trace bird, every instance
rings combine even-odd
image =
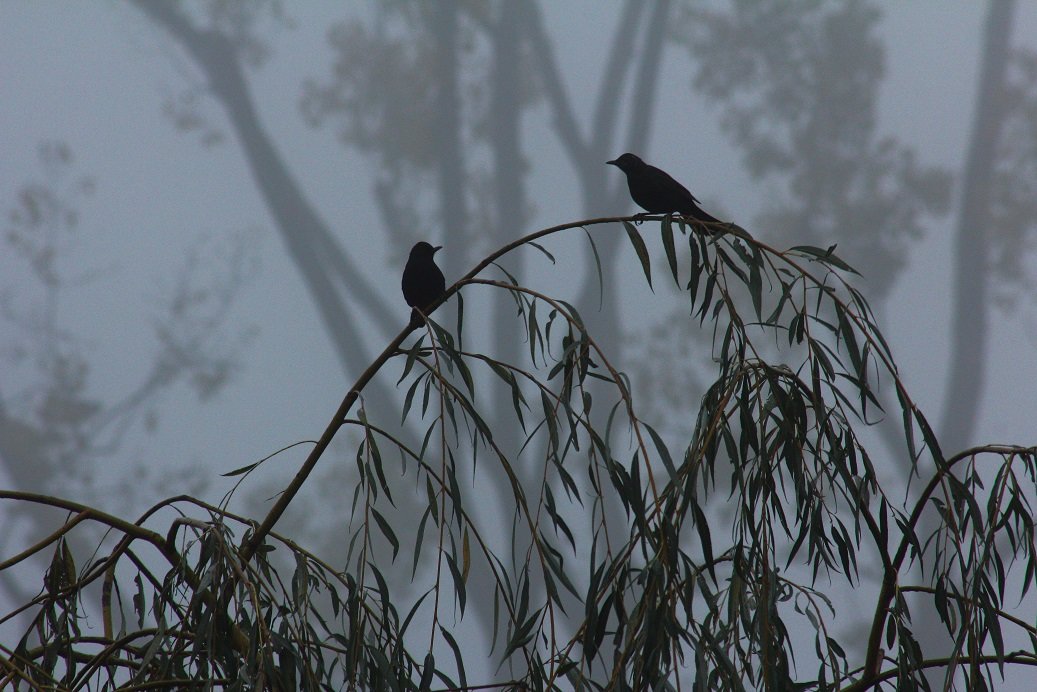
[[[434,260],[434,255],[442,246],[433,246],[427,242],[422,241],[415,244],[412,248],[402,276],[402,289],[407,305],[412,307],[411,322],[420,324],[424,322],[423,317],[428,311],[429,306],[439,299],[445,291],[446,285],[444,275]]]
[[[630,195],[635,203],[650,213],[657,214],[677,213],[696,220],[706,222],[721,223],[718,219],[707,213],[699,207],[699,201],[686,188],[664,171],[646,163],[639,157],[631,153],[625,153],[616,159],[605,163],[618,167],[626,174]]]

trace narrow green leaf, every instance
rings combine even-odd
[[[391,607],[390,591],[387,583],[381,572],[373,562],[369,561],[366,563],[370,570],[371,575],[375,578],[379,599],[381,609],[383,616],[387,616],[390,611]]]
[[[695,526],[698,533],[705,561],[706,560],[708,572],[714,583],[717,583],[717,577],[715,571],[712,543],[708,523],[705,516],[697,502],[693,501],[690,503],[694,516]]]
[[[763,259],[758,248],[754,246],[752,256],[749,260],[750,270],[748,289],[749,288],[757,320],[762,320],[762,289],[761,266],[763,263]]]
[[[393,553],[392,557],[394,562],[399,550],[399,542],[389,523],[385,519],[376,509],[372,507],[371,511],[381,532],[389,542],[392,548]]]
[[[244,474],[249,472],[258,466],[263,462],[261,461],[246,465],[220,475],[223,477],[231,477]]]
[[[583,229],[592,248],[592,252],[595,262],[596,274],[598,279],[599,297],[599,310],[603,303],[603,273],[599,254],[592,236],[586,228]]]
[[[671,218],[668,214],[662,220],[660,225],[663,245],[672,276],[677,286],[680,287],[680,283],[678,273],[678,264],[675,246],[674,234],[671,223]]]
[[[423,382],[424,376],[420,376],[415,378],[414,382],[410,386],[406,394],[402,408],[401,419],[401,423],[405,422],[413,402],[413,399],[419,385]]]
[[[422,668],[422,674],[419,685],[419,692],[427,692],[431,689],[431,685],[435,670],[435,660],[432,652],[428,651],[424,660]]]
[[[716,283],[716,275],[710,271],[707,277],[706,284],[699,312],[700,324],[704,323],[706,315],[712,303],[712,299]]]
[[[308,594],[309,590],[309,574],[308,563],[305,557],[299,553],[295,553],[296,564],[296,568],[292,578],[291,586],[293,602],[297,610],[301,610]]]
[[[730,270],[736,274],[742,283],[748,285],[749,280],[744,271],[727,252],[722,249],[721,247],[717,246],[716,251],[717,256]],[[744,252],[740,245],[734,245],[736,250]]]
[[[648,432],[654,444],[664,466],[669,474],[671,479],[676,477],[676,470],[671,456],[667,447],[655,429],[651,426],[646,424],[644,427]]]
[[[459,685],[455,686],[459,689],[468,689],[469,685],[466,676],[464,665],[464,660],[457,643],[448,630],[447,630],[440,624],[440,632],[446,642],[451,649],[455,659],[455,664],[459,679]]]
[[[527,241],[527,244],[535,248],[544,254],[549,260],[552,264],[556,264],[555,257],[545,248],[541,245],[533,241]]]
[[[431,588],[427,590],[415,601],[400,627],[399,631],[401,635],[405,634],[407,632],[410,625],[419,610],[421,605],[432,592]],[[335,589],[331,589],[329,594],[333,595],[337,592]]]
[[[462,577],[465,582],[467,582],[471,565],[471,553],[469,531],[467,525],[464,531],[462,543]]]
[[[465,611],[467,598],[466,587],[464,576],[451,555],[445,554],[443,557],[452,575],[453,579],[455,594],[457,598],[459,611],[463,615]]]
[[[535,634],[535,627],[541,611],[537,610],[516,629],[509,642],[502,658],[506,660],[511,654],[531,641]]]
[[[938,439],[921,411],[916,408],[912,411],[923,435],[925,443],[937,464],[938,468],[942,468],[946,462],[939,444]]]
[[[646,246],[637,229],[629,222],[624,221],[623,225],[627,233],[629,239],[642,266],[642,268],[650,287],[652,287],[650,260],[649,254]]]
[[[531,302],[527,317],[527,337],[529,344],[531,362],[535,364],[537,363],[536,355],[538,342],[543,347],[542,339],[540,334],[538,322],[536,318],[536,302]]]
[[[832,245],[825,249],[807,245],[800,245],[789,248],[786,252],[794,252],[809,258],[813,258],[822,262],[843,270],[851,272],[860,275],[854,268],[838,257],[833,253],[837,245]]]
[[[704,267],[702,260],[703,255],[700,254],[698,241],[696,233],[688,236],[689,243],[690,257],[690,275],[686,288],[689,292],[691,309],[693,314],[699,286]]]
[[[416,535],[412,560],[412,581],[416,574],[416,570],[420,559],[421,549],[423,545],[423,539],[426,523],[431,513],[430,508],[427,507],[423,513],[421,521],[419,523],[418,530]],[[432,507],[436,506],[433,503]]]
[[[456,298],[457,308],[456,332],[458,343],[457,350],[463,350],[462,340],[463,330],[464,306],[463,296],[460,290],[455,294]]]

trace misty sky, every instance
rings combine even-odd
[[[359,372],[344,371],[296,265],[288,255],[221,107],[207,95],[204,77],[165,32],[124,1],[0,0],[0,202],[6,216],[23,185],[48,179],[37,155],[42,141],[64,141],[76,158],[68,177],[50,181],[78,210],[76,233],[60,242],[59,272],[69,283],[55,307],[64,335],[89,361],[86,395],[109,404],[123,399],[147,376],[167,307],[192,256],[199,288],[226,277],[227,260],[236,250],[243,280],[227,318],[205,338],[213,352],[234,359],[230,383],[206,401],[182,383],[149,404],[120,447],[98,465],[55,481],[46,489],[131,517],[162,497],[186,493],[217,502],[236,481],[217,476],[296,443],[317,438]],[[305,79],[327,80],[335,57],[327,32],[351,12],[370,13],[374,3],[307,0],[283,3],[294,26],[266,24],[259,29],[270,45],[271,59],[248,75],[260,119],[308,199],[374,285],[383,289],[402,329],[409,314],[398,285],[408,247],[389,247],[372,191],[371,160],[342,145],[334,124],[312,129],[299,112]],[[921,164],[944,166],[959,180],[972,123],[982,28],[988,4],[966,0],[889,1],[880,3],[886,71],[879,108],[880,131],[915,149]],[[693,90],[688,52],[670,43],[666,50],[651,141],[641,155],[687,184],[709,212],[753,230],[754,220],[782,190],[751,179],[719,124],[719,111]],[[910,263],[887,303],[883,326],[911,394],[934,422],[940,419],[947,372],[953,232],[959,202],[956,189],[949,216],[929,224],[925,240],[911,245]],[[994,326],[982,413],[974,442],[1033,444],[1037,439],[1037,301],[1022,299],[1016,312],[990,311]],[[617,16],[618,3],[567,0],[541,3],[568,89],[582,126],[589,120]],[[529,197],[535,204],[524,232],[584,217],[580,189],[542,103],[525,112],[521,145],[529,166]],[[9,407],[32,397],[32,354],[15,352],[21,329],[0,314],[0,395]],[[6,244],[0,256],[0,308],[12,307],[32,320],[45,309],[44,294]],[[335,508],[352,489],[319,481],[338,454],[330,455],[286,518],[313,523],[332,535],[347,518],[314,511],[313,499]],[[558,240],[559,266],[530,262],[529,276],[563,292],[575,289],[587,268],[586,245]],[[311,447],[304,443],[280,454],[249,482],[250,509],[283,488]],[[662,319],[633,260],[616,279],[627,291],[623,314],[628,332]],[[1019,3],[1014,24],[1014,45],[1037,49],[1037,3]],[[203,120],[195,132],[178,132],[167,109],[186,96],[196,97]],[[373,356],[387,341],[380,328],[369,328],[364,337]],[[77,195],[80,179],[91,180],[92,195]],[[10,484],[0,463],[0,487]],[[602,217],[625,210],[600,209]],[[621,173],[608,169],[611,184]]]

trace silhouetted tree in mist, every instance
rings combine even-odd
[[[485,251],[521,234],[537,209],[528,192],[530,146],[523,119],[535,109],[548,113],[551,130],[572,171],[574,192],[587,216],[629,207],[622,179],[602,164],[623,150],[646,151],[656,120],[660,67],[677,46],[690,58],[689,81],[739,150],[750,176],[782,194],[747,228],[777,244],[833,245],[863,271],[879,314],[923,229],[950,208],[950,174],[920,162],[910,145],[880,131],[876,119],[878,91],[886,66],[877,33],[880,11],[876,3],[733,3],[705,8],[693,3],[628,1],[619,8],[590,108],[574,101],[570,75],[557,57],[561,46],[538,3],[448,3],[376,5],[330,29],[335,64],[314,67],[300,106],[312,125],[333,124],[349,157],[360,156],[374,172],[374,196],[389,247],[402,248],[389,262],[402,266],[402,253],[418,237],[442,241],[448,277],[455,277]],[[389,338],[405,317],[394,295],[367,281],[344,239],[354,231],[324,219],[285,165],[249,90],[250,71],[275,58],[265,35],[290,26],[290,9],[276,2],[130,3],[188,56],[202,83],[185,86],[186,101],[168,106],[176,126],[201,132],[203,145],[217,141],[226,129],[243,151],[284,246],[300,271],[345,373],[356,372],[374,355],[364,324]],[[955,324],[947,410],[940,425],[952,450],[968,444],[981,408],[991,305],[1018,307],[1031,281],[1025,260],[1033,241],[1035,60],[1010,44],[1014,2],[991,3],[984,42],[982,80],[969,159],[960,177],[956,218]],[[701,355],[710,353],[702,336],[668,317],[623,347],[646,367],[640,380],[652,396],[648,409],[662,416],[683,397],[700,395],[706,383]],[[615,295],[599,302],[596,272],[591,272],[576,303],[588,325],[612,340],[624,332]],[[605,233],[596,244],[604,272],[617,265],[622,241]],[[522,345],[503,330],[490,330],[493,353],[513,360]],[[219,366],[197,362],[200,382],[223,383],[230,361],[216,356]],[[393,387],[376,381],[367,395],[372,409],[393,399]],[[41,450],[54,442],[30,424],[21,438]],[[490,311],[501,319],[514,309],[512,299],[495,293]],[[70,366],[59,389],[70,395],[83,389]],[[184,351],[180,338],[180,330],[165,331],[167,351]],[[505,266],[515,277],[523,277],[525,258],[516,254]],[[3,412],[8,425],[27,425],[7,408]],[[208,97],[222,111],[201,117]],[[504,395],[493,402],[499,412],[511,409]],[[148,382],[166,382],[166,364]],[[677,373],[663,365],[675,361],[689,362]]]
[[[52,555],[38,596],[14,611],[32,619],[0,656],[2,681],[15,687],[84,688],[122,686],[272,689],[703,689],[917,689],[931,670],[967,676],[970,689],[989,689],[1005,676],[1037,665],[1037,629],[1017,613],[1015,583],[1029,608],[1037,565],[1032,498],[1037,487],[1037,446],[985,445],[946,456],[922,409],[914,403],[865,297],[849,280],[857,274],[831,250],[806,245],[779,251],[733,226],[718,234],[698,233],[681,221],[654,215],[642,232],[628,216],[575,221],[531,233],[489,254],[446,292],[505,291],[518,307],[511,328],[531,346],[516,363],[460,346],[473,322],[409,324],[351,385],[317,443],[261,520],[229,512],[226,505],[270,459],[248,464],[225,474],[239,480],[219,507],[182,494],[160,502],[133,521],[58,497],[1,491],[4,500],[68,512],[47,537],[1,561],[0,570],[33,577],[29,556]],[[707,394],[684,412],[691,423],[683,440],[669,445],[640,412],[631,382],[563,294],[551,294],[494,276],[499,258],[560,233],[585,238],[587,227],[625,237],[633,250],[625,256],[651,286],[672,285],[688,303],[688,320],[711,334],[717,357]],[[335,440],[350,430],[355,474],[333,506],[346,556],[327,560],[277,529]],[[924,487],[914,498],[896,478],[884,482],[867,443],[868,413],[883,388],[895,388],[903,439]],[[953,645],[944,656],[924,652],[907,593],[936,609]],[[407,389],[399,412],[371,416],[360,395],[377,378],[397,381]],[[497,513],[485,513],[487,478],[506,488],[511,531],[502,531]],[[480,403],[487,387],[508,390],[514,407],[504,417]],[[107,535],[94,550],[78,555],[68,542],[85,527]],[[423,431],[414,445],[394,433],[399,414]],[[841,626],[843,618],[866,620],[865,636]],[[657,224],[665,261],[651,260]],[[922,515],[939,509],[932,533],[921,527]],[[727,510],[726,521],[710,519],[718,500]],[[514,452],[505,443],[518,433],[525,443]],[[877,586],[867,579],[870,565],[881,571]],[[669,299],[657,294],[643,310]],[[555,272],[568,270],[546,255]]]
[[[5,210],[2,237],[4,256],[0,297],[0,457],[11,489],[71,495],[88,502],[110,494],[112,486],[95,482],[99,466],[108,463],[132,430],[157,428],[165,417],[164,398],[176,385],[186,385],[204,403],[230,382],[241,350],[251,336],[247,329],[235,334],[225,327],[229,311],[250,272],[252,258],[242,234],[196,241],[185,258],[158,273],[151,322],[142,329],[141,342],[151,341],[151,354],[130,370],[137,374],[133,386],[112,399],[98,393],[106,387],[97,380],[89,342],[74,330],[77,293],[85,287],[110,280],[110,267],[84,265],[79,256],[97,219],[83,219],[79,207],[91,197],[98,182],[82,173],[71,146],[57,139],[38,144],[39,171],[31,171]],[[5,505],[4,542],[15,545],[26,536],[39,536],[53,523],[54,513],[35,504],[13,503]],[[186,472],[171,472],[144,465],[115,485],[115,491],[139,498],[143,487],[175,482],[191,493],[198,487]],[[34,589],[4,572],[0,580],[11,602],[25,601]],[[70,545],[82,551],[97,536],[77,536]]]
[[[878,4],[862,1],[843,3],[798,2],[775,4],[733,2],[724,10],[688,9],[678,31],[698,64],[694,84],[716,100],[725,130],[742,152],[749,174],[780,189],[779,201],[766,209],[753,227],[791,242],[798,238],[823,246],[834,243],[864,274],[880,315],[892,310],[882,304],[905,268],[912,245],[921,237],[927,218],[948,211],[951,173],[919,164],[911,149],[890,136],[879,136],[876,127],[878,88],[884,72],[883,49],[874,34],[880,15]],[[972,128],[962,171],[958,175],[953,264],[948,292],[952,299],[951,358],[948,365],[945,409],[939,426],[945,450],[958,450],[972,444],[982,406],[988,359],[992,287],[999,285],[1020,286],[1032,280],[1029,272],[1018,270],[1037,222],[1032,170],[1037,163],[1032,115],[1037,74],[1010,45],[1015,2],[990,2],[977,58],[980,64]],[[927,608],[914,616],[931,635],[922,639],[926,650],[949,650],[937,612]],[[909,473],[910,463],[897,450],[897,421],[882,427],[893,458]],[[1007,73],[1014,59],[1017,69],[1011,84]]]

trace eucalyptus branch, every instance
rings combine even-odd
[[[914,508],[906,524],[902,529],[903,537],[889,566],[885,570],[868,641],[865,666],[865,679],[879,674],[878,668],[882,651],[881,646],[882,633],[889,607],[897,588],[897,578],[910,547],[913,543],[914,530],[929,502],[930,497],[959,462],[985,453],[1003,455],[1037,455],[1037,447],[1026,447],[1006,445],[987,445],[967,449],[949,458],[946,463],[937,468],[932,478],[917,498]]]
[[[1024,665],[1037,667],[1037,657],[1031,652],[1020,651],[1006,654],[1002,656],[994,655],[982,655],[975,657],[975,663],[983,666],[1011,664]],[[894,659],[887,659],[894,667],[871,676],[866,675],[859,680],[841,688],[842,692],[863,692],[895,678],[899,673]],[[934,668],[943,668],[955,662],[955,656],[923,660],[918,667],[921,671]]]
[[[259,523],[225,507],[242,482],[270,457],[229,472],[235,485],[216,506],[183,495],[160,501],[131,522],[58,498],[0,491],[0,497],[69,512],[61,527],[0,563],[0,572],[58,545],[46,591],[15,613],[35,608],[33,625],[17,649],[2,649],[4,681],[62,685],[60,665],[76,665],[73,684],[83,687],[108,674],[145,686],[197,675],[224,675],[247,661],[255,685],[275,687],[278,674],[313,684],[380,685],[387,680],[440,682],[449,689],[494,688],[465,678],[466,651],[457,646],[447,616],[451,575],[463,618],[473,564],[494,608],[490,654],[502,647],[502,664],[528,669],[509,684],[538,688],[561,684],[680,688],[694,666],[696,687],[752,685],[768,688],[796,685],[863,690],[934,667],[968,664],[976,681],[992,675],[991,662],[1037,665],[1033,651],[1005,651],[999,627],[1008,622],[1037,642],[1037,629],[1002,609],[1005,576],[1026,556],[1025,595],[1035,563],[1029,500],[1021,494],[1036,475],[1037,447],[987,444],[945,458],[924,417],[909,396],[869,306],[843,275],[851,269],[830,251],[805,246],[778,251],[731,224],[713,224],[709,232],[676,218],[691,250],[691,280],[683,285],[687,258],[677,256],[673,217],[640,215],[575,221],[538,230],[498,248],[456,281],[426,313],[466,286],[509,291],[519,311],[517,336],[529,339],[529,366],[461,348],[462,310],[455,334],[430,319],[411,321],[359,375],[301,466]],[[635,404],[633,387],[571,304],[518,283],[497,260],[526,244],[554,258],[537,240],[573,230],[625,233],[651,286],[653,260],[637,221],[659,220],[667,265],[701,327],[709,318],[719,374],[705,392],[680,460]],[[361,432],[345,569],[334,567],[273,530],[343,425]],[[891,504],[858,428],[874,424],[877,387],[894,381],[913,460],[928,450],[937,466],[911,508]],[[861,580],[861,553],[876,550],[882,580],[866,643],[849,656],[829,619],[842,610],[816,585],[819,572],[855,584]],[[385,444],[401,456],[403,476],[414,476],[419,517],[411,562],[412,596],[399,591],[383,564],[379,531],[399,554],[395,517],[408,518],[384,464]],[[361,400],[389,361],[403,357],[404,421],[413,409],[428,423],[419,449],[370,420]],[[923,660],[905,612],[907,593],[928,594],[962,611],[954,655]],[[497,526],[480,524],[479,495],[459,480],[470,447],[471,466],[511,487],[501,498],[513,511],[510,557],[498,549]],[[78,527],[91,522],[118,536],[113,548],[77,573],[62,541]],[[499,417],[487,417],[475,397],[494,375],[510,393],[522,434],[503,444]],[[960,569],[971,589],[944,594],[942,588],[898,584],[910,556],[926,560],[935,552],[938,576]],[[819,666],[814,682],[795,681],[792,624],[811,622]],[[707,512],[727,470],[734,521],[723,546],[711,534]],[[103,638],[77,631],[83,591],[101,578]],[[933,545],[920,546],[916,527],[942,490],[948,513],[964,505],[962,518],[946,515]],[[132,607],[141,623],[129,632],[120,574],[135,569]],[[604,383],[606,425],[592,423],[590,384]],[[158,550],[173,570],[154,570],[139,542]],[[989,454],[1002,459],[993,487],[983,480]],[[783,575],[793,563],[814,572],[802,585]],[[424,660],[408,643],[430,623]],[[900,641],[896,657],[880,649],[887,627]],[[600,511],[608,496],[623,502],[626,518]],[[461,682],[437,659],[449,645]],[[614,448],[615,423],[626,432],[625,448]],[[406,349],[403,344],[419,327],[425,334]],[[289,567],[271,550],[287,546]],[[964,554],[948,558],[945,549],[960,544]],[[167,528],[164,536],[150,528],[161,519]],[[520,466],[543,443],[543,455]],[[508,280],[487,277],[496,267]]]
[[[362,391],[392,356],[417,325],[409,323],[386,347],[361,375],[349,390],[311,452],[303,463],[290,483],[282,492],[277,501],[257,528],[245,538],[239,551],[243,561],[249,561],[273,527],[293,500],[330,444],[345,418]],[[560,224],[537,231],[505,245],[485,258],[444,292],[438,300],[426,308],[430,313],[502,256],[521,246],[541,238],[570,229],[626,221],[642,221],[645,215],[632,216],[605,217]]]

